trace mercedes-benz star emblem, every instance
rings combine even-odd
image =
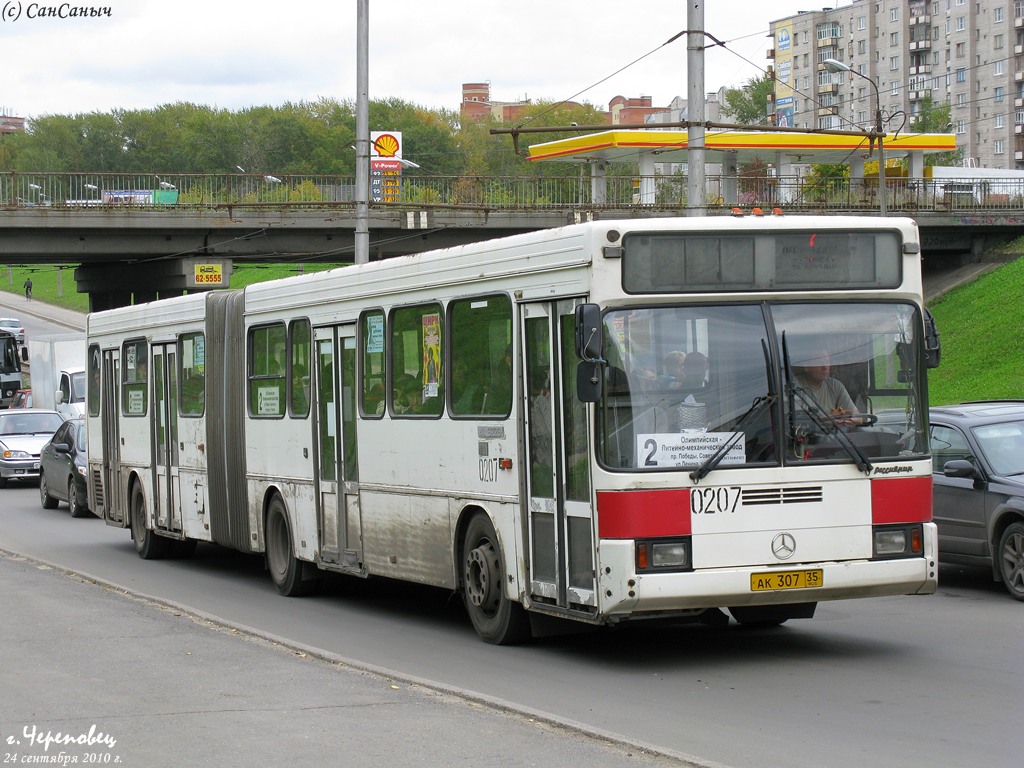
[[[778,559],[783,560],[789,559],[795,553],[796,545],[795,538],[789,533],[784,532],[775,536],[772,542],[772,550],[774,554]]]

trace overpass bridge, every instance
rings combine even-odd
[[[203,281],[208,274],[226,279],[233,261],[351,262],[356,224],[353,177],[314,175],[183,175],[26,174],[0,173],[0,264],[74,264],[78,290],[89,294],[91,309],[103,309],[211,286]],[[686,176],[607,176],[599,203],[594,201],[590,181],[581,175],[514,177],[406,177],[373,189],[368,218],[372,260],[589,220],[687,215]],[[993,185],[989,179],[972,178],[967,168],[961,179],[886,179],[887,213],[915,218],[919,225],[926,258],[976,256],[992,245],[1024,233],[1024,181]],[[736,208],[748,214],[757,209],[770,216],[785,185],[784,215],[831,214],[879,215],[877,179],[739,178],[736,203],[727,203],[717,191],[724,180],[708,176],[707,214],[732,216]]]

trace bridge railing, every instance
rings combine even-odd
[[[355,178],[341,175],[185,174],[0,173],[0,208],[15,208],[196,210],[232,207],[352,207],[356,199]],[[567,176],[497,177],[471,176],[406,176],[393,186],[378,186],[371,181],[371,206],[525,211],[558,209],[681,210],[688,208],[686,176],[608,176],[596,201],[589,177]],[[814,176],[729,179],[708,175],[704,205],[712,212],[728,212],[734,205],[744,209],[780,207],[792,212],[875,212],[879,210],[877,179],[824,178]],[[1024,180],[971,177],[968,170],[959,178],[889,178],[886,184],[887,209],[891,212],[1024,211]]]

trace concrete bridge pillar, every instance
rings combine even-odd
[[[602,206],[607,204],[607,192],[606,163],[599,161],[591,164],[591,201],[594,206]]]
[[[112,262],[82,265],[74,270],[79,293],[88,293],[90,299],[90,312],[137,304],[188,293],[228,287],[232,268],[231,259],[191,257],[187,258],[132,262]]]
[[[732,152],[726,152],[722,161],[721,194],[725,205],[735,206],[738,202],[738,153]]]

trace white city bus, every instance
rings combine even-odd
[[[772,217],[605,220],[251,285],[244,289],[191,295],[95,313],[88,318],[90,507],[114,526],[128,527],[143,559],[189,554],[199,540],[263,555],[278,591],[289,596],[310,591],[324,571],[402,579],[460,592],[477,633],[489,643],[521,642],[541,614],[598,625],[648,618],[723,620],[725,607],[739,623],[775,624],[812,615],[819,600],[935,592],[937,571],[926,422],[926,369],[932,348],[922,305],[919,234],[909,218]]]

